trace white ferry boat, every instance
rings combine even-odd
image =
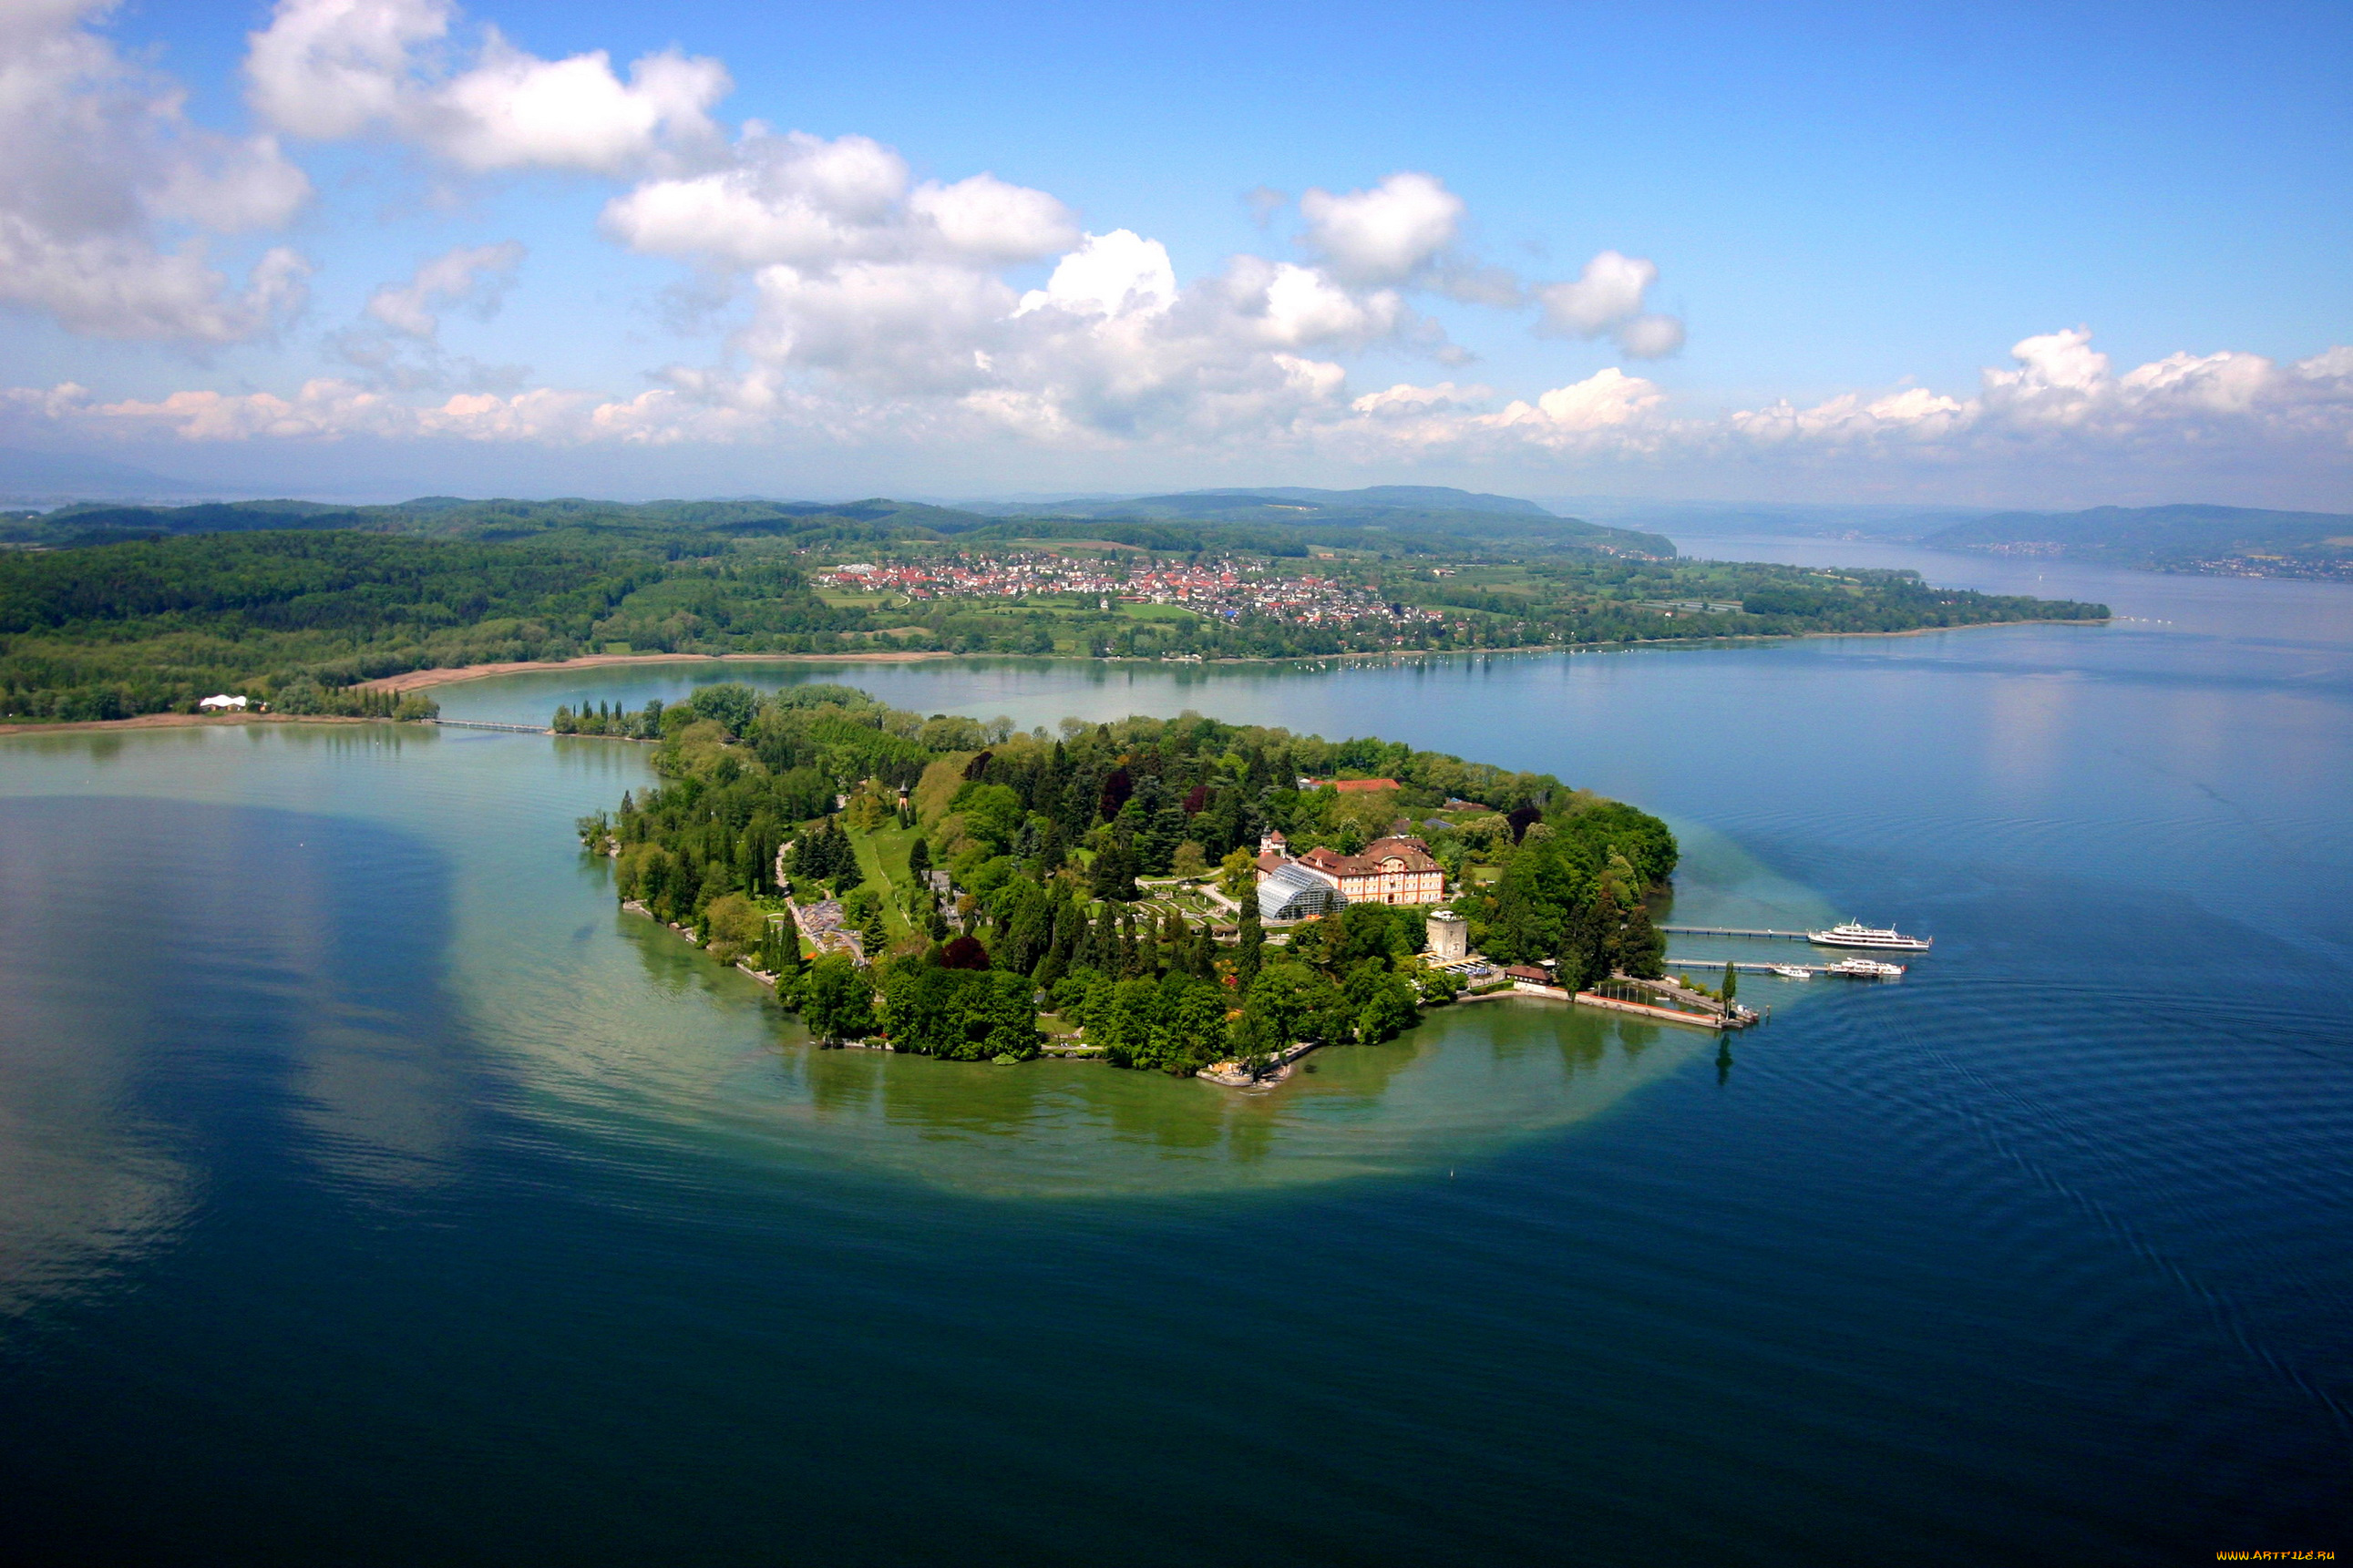
[[[1890,929],[1867,927],[1850,920],[1825,931],[1812,931],[1808,933],[1809,941],[1819,945],[1917,952],[1927,952],[1933,944],[1933,939],[1909,936]]]
[[[1825,966],[1822,973],[1853,978],[1887,978],[1899,977],[1906,972],[1905,966],[1861,957],[1852,957]]]

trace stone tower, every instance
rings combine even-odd
[[[1428,960],[1434,964],[1443,964],[1461,961],[1467,957],[1467,923],[1461,916],[1451,910],[1440,909],[1433,911],[1427,920]]]

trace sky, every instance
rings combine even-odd
[[[1574,5],[827,5],[513,0],[0,0],[0,447],[125,462],[227,491],[386,497],[409,493],[973,497],[1261,484],[1434,483],[1519,494],[2062,507],[2185,501],[2353,510],[2353,7]]]

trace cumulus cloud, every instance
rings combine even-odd
[[[636,251],[673,257],[733,287],[749,302],[749,318],[730,342],[739,367],[668,373],[682,394],[752,409],[787,388],[856,404],[892,399],[911,422],[965,417],[1059,440],[1129,439],[1149,430],[1237,429],[1342,395],[1345,374],[1324,356],[1386,341],[1417,345],[1428,331],[1398,289],[1342,277],[1326,267],[1238,255],[1215,275],[1182,286],[1166,246],[1130,228],[1082,234],[1070,211],[1049,195],[981,174],[954,183],[915,182],[899,153],[866,137],[819,138],[751,128],[716,166],[644,179],[607,204],[604,232]],[[1044,285],[1016,293],[1003,275],[1008,267],[1052,260]]]
[[[2213,464],[2344,476],[2353,468],[2353,348],[2336,347],[2286,366],[2246,353],[2175,353],[2118,374],[2081,329],[2025,338],[1966,395],[1917,387],[1844,394],[1801,408],[1783,402],[1711,418],[1676,416],[1662,386],[1614,366],[1529,397],[1504,400],[1484,385],[1403,383],[1350,396],[1345,367],[1330,358],[1278,347],[1263,294],[1277,264],[1261,263],[1186,288],[1166,309],[1140,309],[1131,289],[1115,313],[1039,307],[965,376],[940,376],[948,357],[923,344],[923,325],[904,301],[932,299],[932,285],[848,274],[827,286],[872,289],[899,301],[859,319],[899,323],[892,344],[818,343],[820,356],[909,354],[934,391],[915,396],[871,380],[823,389],[799,384],[776,361],[740,374],[677,370],[658,388],[627,399],[549,390],[406,403],[357,382],[319,379],[291,395],[188,391],[153,400],[103,401],[74,384],[0,392],[0,413],[55,427],[200,441],[378,437],[554,444],[773,443],[786,437],[910,451],[1002,437],[1031,449],[1307,457],[1357,463],[1433,463],[1534,473],[1632,464],[1691,473],[1711,464],[1753,475],[1766,463],[1817,475],[2096,473],[2136,483]],[[976,321],[1006,303],[1000,297],[975,305]]]
[[[1535,291],[1542,311],[1538,331],[1542,334],[1591,338],[1612,335],[1625,353],[1636,358],[1658,358],[1678,351],[1685,339],[1683,324],[1676,317],[1645,311],[1644,298],[1659,275],[1653,262],[1607,249],[1589,259],[1577,279],[1543,286]]]
[[[1434,176],[1413,171],[1390,174],[1374,188],[1339,195],[1314,188],[1303,195],[1299,207],[1307,226],[1302,242],[1323,258],[1335,277],[1349,282],[1394,285],[1410,280],[1455,244],[1467,205]]]
[[[45,313],[70,331],[92,336],[222,343],[266,333],[302,303],[309,265],[291,249],[271,248],[251,266],[241,288],[216,268],[207,237],[280,226],[307,201],[311,185],[269,137],[232,138],[191,124],[183,112],[184,91],[175,81],[128,61],[95,28],[111,7],[102,0],[47,0],[0,11],[0,302]]]
[[[366,314],[392,331],[412,338],[433,339],[438,333],[439,322],[436,310],[459,304],[484,317],[493,313],[526,252],[521,242],[511,240],[490,246],[454,248],[422,264],[406,283],[384,285],[375,291],[365,306]]]
[[[1145,239],[1127,229],[1118,229],[1105,235],[1087,235],[1082,247],[1060,258],[1045,288],[1026,292],[1015,314],[1021,316],[1050,305],[1078,315],[1114,316],[1134,309],[1154,314],[1168,309],[1178,293],[1174,268],[1166,247],[1158,241]]]
[[[412,142],[459,167],[475,172],[538,168],[617,174],[642,166],[659,155],[711,146],[720,135],[708,111],[733,86],[719,62],[670,50],[641,57],[622,79],[604,50],[549,60],[513,47],[494,27],[485,27],[466,69],[444,69],[445,46],[459,15],[448,0],[279,0],[268,27],[250,36],[246,68],[250,102],[267,121],[288,134],[325,141],[382,132]]]
[[[607,234],[635,250],[741,268],[779,262],[803,268],[850,262],[934,259],[986,269],[1043,258],[1079,237],[1069,212],[1050,195],[981,174],[952,184],[913,184],[906,162],[897,152],[861,135],[828,140],[798,132],[778,135],[754,130],[733,148],[726,166],[697,174],[647,180],[608,204],[601,219]]]

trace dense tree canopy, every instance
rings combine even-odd
[[[962,1059],[1024,1058],[1040,1047],[1033,1000],[1040,991],[1116,1065],[1187,1073],[1226,1057],[1261,1061],[1300,1042],[1340,1044],[1391,1038],[1452,988],[1420,964],[1427,910],[1356,903],[1270,944],[1250,890],[1225,938],[1170,908],[1145,908],[1138,879],[1164,876],[1181,853],[1206,866],[1280,829],[1298,850],[1323,844],[1345,850],[1393,830],[1410,830],[1451,869],[1460,909],[1490,954],[1510,962],[1556,963],[1566,978],[1657,973],[1660,947],[1643,900],[1673,872],[1677,846],[1658,818],[1538,773],[1518,773],[1366,737],[1342,742],[1187,715],[1094,725],[1067,721],[1059,734],[894,710],[846,686],[802,686],[764,695],[731,682],[653,713],[663,784],[583,825],[584,839],[616,851],[618,893],[739,954],[764,940],[749,910],[838,897],[870,963],[830,957],[779,987],[828,1038],[880,1029],[899,1049]],[[1393,780],[1396,786],[1340,793],[1334,775]],[[923,874],[944,868],[953,891],[942,901]],[[645,729],[648,716],[597,714],[597,721]]]

